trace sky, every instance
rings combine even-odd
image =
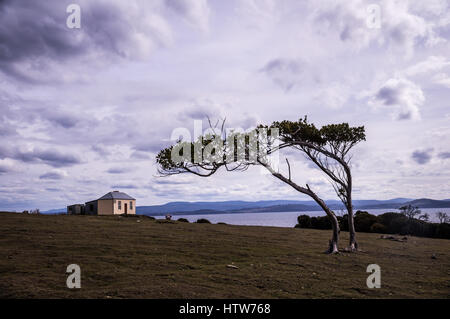
[[[354,199],[388,199],[397,197],[447,199],[450,193],[450,1],[401,1],[189,0],[70,0],[22,1],[2,0],[0,7],[0,210],[51,209],[95,199],[112,190],[124,191],[137,199],[137,205],[154,205],[174,201],[210,201],[229,200],[308,199],[255,166],[244,172],[219,172],[208,179],[186,174],[167,177],[158,177],[155,157],[159,150],[172,144],[172,133],[177,127],[194,131],[194,121],[202,120],[206,130],[208,116],[213,120],[226,118],[226,127],[247,129],[280,120],[296,120],[305,116],[318,126],[346,122],[354,126],[365,126],[367,139],[353,149]],[[301,185],[308,183],[323,199],[336,199],[327,178],[299,153],[287,152],[294,180]],[[74,3],[80,7],[79,20],[68,7]],[[79,29],[69,22],[79,21]]]

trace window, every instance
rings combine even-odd
[[[118,201],[118,210],[121,210],[121,201]]]
[[[133,210],[133,204],[131,200],[130,203],[130,210]]]

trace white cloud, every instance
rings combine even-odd
[[[205,32],[209,30],[209,22],[211,11],[208,4],[208,0],[166,0],[167,5],[177,13],[181,15],[188,23],[199,28]]]
[[[450,60],[443,56],[430,56],[425,60],[407,68],[403,73],[407,76],[414,76],[428,73],[442,70],[444,68],[450,66]]]
[[[420,113],[420,108],[423,104],[425,100],[425,97],[421,88],[414,83],[404,78],[392,78],[385,82],[376,93],[372,101],[376,106],[382,106],[386,107],[396,120],[406,120],[408,119],[417,120],[421,118]]]
[[[419,12],[413,12],[414,1],[380,1],[378,4],[381,11],[381,21],[380,28],[369,28],[366,22],[369,16],[367,9],[374,2],[359,0],[342,2],[328,1],[321,2],[321,6],[316,10],[315,20],[319,28],[324,28],[329,32],[336,32],[342,41],[358,49],[366,48],[373,44],[393,50],[401,50],[405,56],[411,57],[417,45],[431,46],[447,40],[436,35],[434,23],[421,16]]]
[[[442,85],[448,88],[450,88],[450,77],[448,74],[444,73],[440,73],[433,76],[432,80],[434,83]]]

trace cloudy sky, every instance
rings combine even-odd
[[[219,173],[208,179],[185,175],[157,178],[155,155],[163,147],[169,145],[172,131],[179,126],[193,130],[195,120],[227,117],[227,127],[250,128],[256,124],[285,119],[295,120],[305,115],[317,125],[345,122],[366,127],[368,140],[354,149],[353,166],[355,199],[386,199],[400,197],[450,199],[450,1],[392,1],[184,0],[88,0],[70,0],[20,1],[2,0],[0,7],[0,210],[47,209],[64,207],[69,204],[95,199],[112,190],[124,191],[137,198],[137,205],[149,205],[181,200],[222,200],[307,199],[255,167],[244,173]],[[326,179],[297,153],[288,153],[296,181],[301,184],[308,182],[323,199],[336,198]],[[67,8],[73,2],[81,7],[80,29],[67,27]]]

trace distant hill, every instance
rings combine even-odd
[[[411,204],[412,206],[416,206],[420,208],[445,208],[450,207],[450,204],[448,200],[435,200],[423,198],[411,201],[405,204]]]
[[[185,202],[181,201],[175,202],[170,202],[162,205],[140,206],[136,207],[138,214],[149,215],[163,215],[168,213],[177,215],[184,214],[213,214],[222,213],[267,212],[318,211],[322,209],[313,201],[277,200],[268,200],[266,201],[229,201],[207,202]],[[396,209],[402,206],[410,204],[422,208],[450,208],[450,200],[417,199],[403,198],[397,198],[388,200],[353,200],[354,209]],[[326,202],[329,207],[336,211],[344,209],[343,204],[338,200],[327,200]],[[65,208],[61,209],[54,209],[41,212],[47,214],[53,214],[67,212]]]
[[[322,209],[313,201],[274,200],[269,201],[258,201],[254,202],[242,201],[202,202],[173,202],[162,205],[148,206],[137,206],[137,213],[147,215],[160,215],[170,213],[175,215],[186,214],[209,214],[232,213],[250,213],[267,212],[318,211]],[[397,209],[402,206],[410,204],[422,208],[450,208],[450,201],[426,199],[395,198],[388,200],[354,200],[354,209]],[[326,202],[332,210],[339,210],[343,209],[342,203],[337,200],[328,200]]]

